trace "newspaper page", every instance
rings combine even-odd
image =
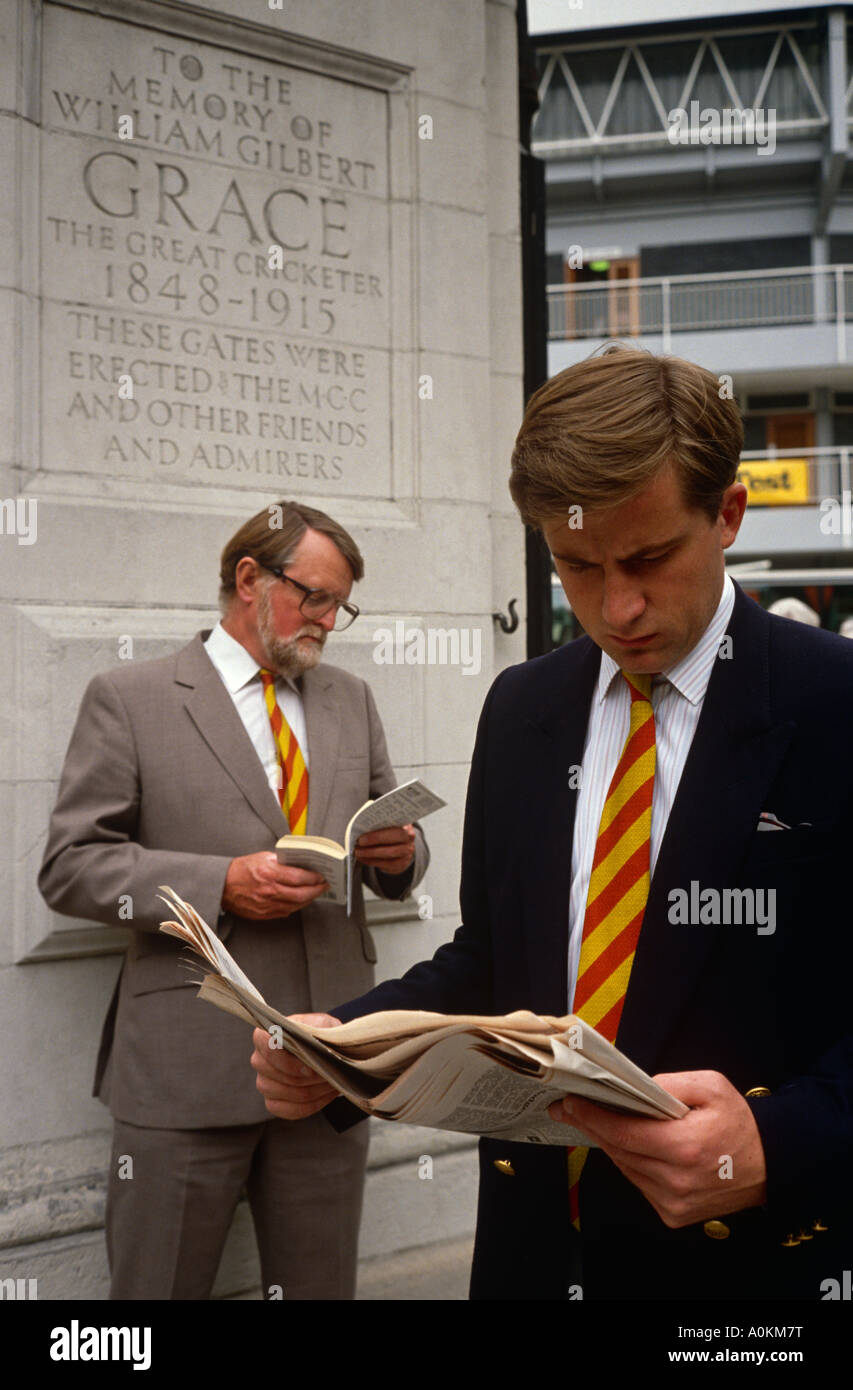
[[[412,779],[362,807],[351,820],[347,828],[344,847],[347,853],[347,913],[352,913],[352,891],[355,869],[355,846],[360,836],[371,831],[412,823],[445,806],[446,802],[428,789],[419,779]]]
[[[432,1073],[429,1083],[421,1090],[418,1074],[424,1069],[417,1064],[405,1074],[406,1088],[412,1092],[409,1100],[399,1104],[399,1083],[388,1090],[396,1093],[392,1108],[394,1119],[427,1127],[501,1138],[515,1141],[562,1145],[590,1144],[589,1139],[576,1129],[551,1119],[546,1107],[566,1095],[565,1088],[528,1075],[522,1076],[502,1066],[475,1046],[464,1047],[466,1039],[452,1038],[436,1044],[426,1059]],[[389,1115],[388,1091],[374,1100],[373,1113],[383,1116]]]
[[[304,1062],[366,1112],[431,1127],[543,1143],[568,1144],[587,1141],[571,1138],[569,1128],[549,1118],[546,1106],[567,1094],[577,1094],[628,1113],[677,1118],[688,1110],[585,1023],[575,1017],[541,1018],[525,1010],[502,1017],[450,1016],[425,1012],[389,1011],[324,1030],[297,1023],[266,1003],[216,936],[192,908],[170,889],[163,889],[181,921],[162,924],[163,929],[186,940],[217,972],[206,976],[200,990],[201,997],[271,1033],[279,1045]]]
[[[373,801],[366,803],[356,814],[348,825],[345,848],[349,848],[362,834],[371,831],[414,822],[446,805],[445,801],[432,792],[418,779],[412,779]]]
[[[484,1044],[469,1032],[456,1034],[438,1041],[373,1101],[372,1113],[430,1127],[512,1138],[518,1141],[566,1144],[590,1142],[586,1139],[566,1138],[567,1127],[549,1117],[547,1106],[570,1093],[616,1109],[650,1117],[681,1116],[688,1109],[650,1081],[650,1089],[661,1092],[669,1109],[602,1073],[599,1067],[553,1040],[560,1053],[554,1065],[521,1070],[494,1045]],[[564,1069],[559,1062],[569,1056],[570,1066]]]
[[[169,887],[160,884],[160,896],[167,906],[178,913],[182,922],[160,924],[162,929],[185,940],[227,980],[240,987],[262,1002],[262,998],[251,981],[240,968],[219,938],[189,904],[185,902]]]

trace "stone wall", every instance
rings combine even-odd
[[[101,1228],[109,1116],[88,1094],[100,1027],[118,970],[124,931],[51,915],[34,887],[61,761],[87,679],[112,664],[168,653],[215,619],[218,551],[243,518],[284,496],[327,509],[355,533],[368,573],[356,596],[364,614],[329,656],[372,683],[398,776],[422,775],[449,803],[426,827],[434,858],[419,902],[372,907],[382,977],[420,959],[456,929],[461,817],[478,708],[497,669],[523,658],[523,630],[505,637],[490,616],[524,594],[523,535],[506,491],[507,464],[522,405],[515,5],[497,0],[291,0],[281,9],[263,0],[63,0],[0,0],[0,333],[3,443],[0,451],[3,823],[0,964],[4,1104],[0,1105],[0,1187],[8,1196],[0,1225],[0,1277],[38,1278],[41,1297],[103,1297],[107,1280]],[[363,1236],[364,1254],[376,1255],[471,1231],[474,1207],[473,1154],[466,1140],[385,1128],[374,1153]],[[376,632],[458,628],[467,664],[378,663]],[[256,1278],[249,1224],[241,1210],[216,1291],[224,1297],[251,1289]],[[418,1155],[436,1154],[433,1183],[418,1182]]]

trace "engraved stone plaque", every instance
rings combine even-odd
[[[206,486],[342,497],[391,497],[391,241],[388,95],[376,87],[109,17],[47,5],[44,14],[41,108],[40,228],[42,468],[57,489],[105,495],[134,483],[168,489]]]

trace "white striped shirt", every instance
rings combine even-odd
[[[597,690],[593,697],[582,760],[572,848],[572,877],[569,912],[568,1007],[571,1012],[577,976],[586,902],[598,831],[608,790],[630,728],[630,695],[626,682],[619,677],[620,666],[603,650]],[[731,578],[725,574],[720,600],[710,623],[694,648],[670,669],[653,677],[651,697],[655,720],[656,759],[652,805],[650,860],[652,874],[686,760],[699,720],[711,672],[733,609],[735,591]]]

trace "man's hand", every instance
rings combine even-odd
[[[327,888],[326,881],[317,874],[295,866],[280,864],[275,853],[270,851],[262,851],[232,859],[227,872],[222,897],[222,909],[244,918],[258,920],[287,917],[316,899]]]
[[[710,1071],[656,1075],[655,1082],[692,1108],[682,1119],[659,1120],[619,1115],[574,1096],[548,1107],[551,1118],[572,1124],[597,1142],[626,1177],[640,1189],[667,1227],[678,1228],[764,1203],[766,1195],[766,1170],[763,1148],[753,1114],[747,1102],[721,1073]]]
[[[322,1109],[340,1093],[296,1058],[279,1048],[270,1048],[271,1036],[261,1028],[255,1028],[253,1035],[255,1048],[250,1061],[257,1073],[256,1086],[264,1097],[267,1110],[276,1117],[291,1120],[305,1118]],[[341,1021],[327,1014],[291,1015],[294,1021],[317,1027],[339,1026]]]
[[[362,834],[356,843],[355,857],[363,865],[370,866],[390,874],[399,874],[408,869],[414,859],[415,843],[415,833],[413,825],[409,824],[404,826],[387,828]]]

